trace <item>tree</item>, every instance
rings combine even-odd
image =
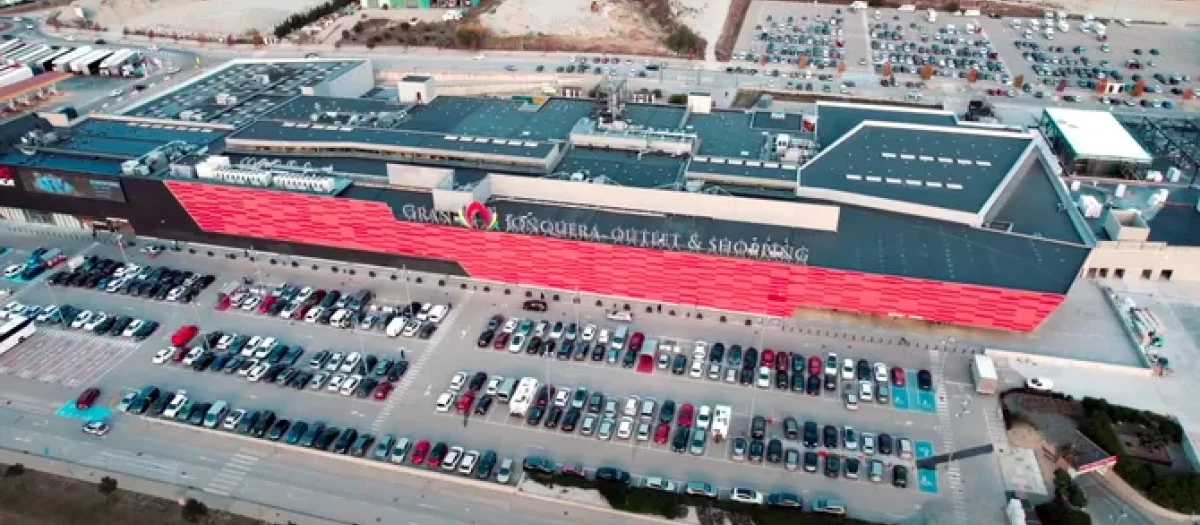
[[[665,42],[666,46],[675,53],[682,54],[692,53],[697,49],[700,39],[690,28],[684,25],[679,25],[667,38]]]
[[[1036,514],[1044,525],[1091,525],[1092,521],[1090,516],[1085,512],[1075,509],[1070,506],[1058,501],[1052,501],[1035,507]]]
[[[118,489],[118,484],[117,480],[111,477],[105,476],[100,481],[98,485],[98,491],[103,494],[110,494]]]
[[[14,477],[22,475],[25,473],[25,469],[24,465],[20,463],[16,463],[7,467],[7,468],[4,472],[4,477]]]
[[[206,516],[208,511],[206,505],[202,502],[193,498],[188,498],[183,506],[181,510],[182,516],[184,520],[193,523],[198,522],[200,518]]]
[[[455,40],[460,46],[472,49],[479,49],[484,43],[487,37],[487,30],[483,27],[477,24],[463,24],[455,31]]]

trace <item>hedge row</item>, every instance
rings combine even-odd
[[[1152,412],[1109,403],[1104,399],[1085,397],[1080,401],[1086,417],[1090,417],[1095,414],[1105,414],[1113,423],[1129,423],[1143,426],[1151,432],[1160,434],[1170,443],[1181,443],[1183,436],[1183,430],[1180,424],[1173,418]]]
[[[1190,472],[1186,473],[1160,473],[1159,469],[1150,463],[1129,457],[1119,457],[1114,471],[1125,481],[1158,505],[1181,513],[1192,514],[1200,513],[1200,474]]]
[[[330,0],[305,12],[294,14],[290,16],[274,28],[273,33],[275,37],[282,38],[301,28],[314,22],[326,16],[336,13],[350,5],[358,3],[358,0]]]

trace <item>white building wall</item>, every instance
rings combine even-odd
[[[1169,277],[1170,281],[1200,282],[1200,247],[1170,246],[1161,242],[1131,242],[1101,241],[1091,253],[1084,265],[1081,277],[1116,278],[1118,273],[1123,273],[1123,279],[1132,280],[1142,280],[1146,274],[1150,280],[1160,280]],[[1167,277],[1162,273],[1168,270]]]

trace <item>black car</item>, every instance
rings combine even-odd
[[[906,488],[908,484],[908,472],[907,467],[900,465],[895,465],[893,468],[893,476],[892,483],[894,487],[901,488]]]
[[[676,409],[676,403],[672,400],[665,400],[661,406],[659,414],[659,421],[665,423],[670,423],[674,417]]]
[[[771,463],[779,463],[782,459],[783,449],[781,440],[777,439],[772,439],[768,442],[767,449],[767,461]]]
[[[577,409],[570,409],[564,416],[559,429],[564,432],[573,432],[575,429],[581,417],[581,412]]]
[[[842,466],[841,467],[842,462],[839,456],[833,454],[826,456],[825,467],[825,476],[832,478],[837,478],[840,474]]]
[[[839,431],[834,425],[825,425],[823,428],[823,446],[830,449],[837,448],[839,441]]]
[[[824,389],[826,390],[833,391],[837,389],[837,376],[833,374],[824,374]]]
[[[605,345],[600,345],[598,344],[591,349],[591,353],[590,357],[592,361],[603,361],[605,354]]]
[[[325,429],[325,423],[319,421],[311,423],[304,432],[302,436],[297,443],[299,446],[306,447],[313,447],[315,443]]]
[[[211,407],[211,403],[194,403],[191,408],[186,419],[187,422],[195,426],[200,426],[203,422],[205,416]]]
[[[528,408],[527,423],[531,426],[535,426],[540,423],[545,414],[545,408],[541,405],[535,405]]]
[[[116,336],[120,336],[127,327],[132,323],[133,319],[127,316],[120,316],[109,331],[107,335]]]
[[[709,352],[708,358],[710,362],[717,363],[722,363],[724,356],[725,348],[724,344],[719,342],[714,344],[711,348]]]
[[[592,392],[588,398],[587,407],[588,412],[593,413],[598,413],[602,410],[604,403],[604,395],[600,392]],[[673,402],[671,405],[673,411]],[[668,403],[671,403],[669,400]]]
[[[819,396],[821,393],[822,383],[821,376],[813,374],[806,379],[805,390],[806,394],[812,396]]]
[[[523,302],[522,306],[523,310],[527,311],[538,312],[544,312],[548,310],[548,302],[541,300],[528,300]]]
[[[417,335],[419,339],[426,340],[431,338],[438,328],[438,325],[433,323],[427,323],[420,328]]]
[[[755,370],[751,368],[743,368],[739,374],[739,383],[745,386],[749,386],[753,384],[755,379]]]
[[[596,470],[595,475],[596,480],[624,484],[629,484],[631,480],[631,477],[629,473],[623,470],[607,467],[603,467]]]
[[[752,370],[758,367],[758,350],[752,346],[746,349],[742,362],[742,369]]]
[[[845,473],[847,478],[856,479],[860,476],[861,462],[858,458],[851,457],[847,457],[844,462]]]
[[[553,429],[557,428],[563,415],[563,409],[560,407],[552,407],[545,418],[544,426],[549,429]]]
[[[805,386],[806,381],[803,373],[793,373],[791,377],[791,388],[792,392],[801,393],[805,392]]]
[[[526,354],[538,354],[541,350],[543,343],[542,339],[538,337],[531,337],[528,342],[526,346]]]
[[[857,380],[862,381],[870,381],[872,378],[872,372],[870,363],[864,359],[859,359],[856,364],[856,372]]]
[[[625,368],[631,368],[635,365],[637,358],[639,352],[631,349],[628,349],[623,356],[622,365]]]
[[[292,424],[291,424],[283,440],[286,443],[290,445],[297,445],[305,434],[308,428],[308,424],[302,421],[298,421]]]
[[[215,359],[216,355],[212,353],[204,353],[192,363],[193,370],[198,372],[206,370],[212,363]]]
[[[227,364],[234,356],[228,353],[224,353],[215,356],[208,368],[209,371],[215,372],[223,370]]]
[[[789,375],[787,371],[777,371],[775,374],[775,385],[777,389],[782,390],[789,390],[790,384]]]
[[[291,425],[290,421],[286,419],[278,419],[271,427],[266,434],[266,439],[273,441],[279,441],[285,434]]]
[[[795,440],[799,438],[800,434],[800,427],[795,418],[789,416],[784,419],[783,422],[784,435],[787,440]]]
[[[364,457],[371,448],[375,441],[374,435],[368,433],[359,435],[353,442],[348,452],[351,455],[357,457]]]
[[[113,327],[116,322],[116,319],[112,317],[107,317],[93,329],[93,333],[100,335],[107,333]]]
[[[804,356],[798,353],[794,353],[790,355],[791,363],[791,367],[793,375],[802,375],[806,368],[806,360]]]
[[[404,374],[408,368],[408,361],[397,361],[389,372],[387,378],[388,382],[397,382]]]
[[[330,449],[334,442],[341,434],[341,430],[335,427],[326,427],[320,434],[313,444],[313,448],[321,450],[330,450]]]
[[[172,400],[172,396],[162,396],[148,408],[148,414],[156,417],[161,416]]]
[[[352,428],[346,428],[339,434],[329,450],[332,452],[340,454],[346,454],[354,443],[358,435],[357,431]]]
[[[742,356],[743,352],[741,346],[736,344],[731,346],[729,350],[728,361],[728,365],[735,367],[740,367],[742,362]]]
[[[752,439],[762,439],[765,435],[767,425],[765,417],[756,415],[751,419],[750,430]]]
[[[678,425],[671,444],[672,450],[678,453],[682,453],[686,450],[689,443],[690,433],[690,427],[682,425]]]
[[[245,414],[235,427],[234,432],[244,435],[250,434],[261,416],[259,412],[253,411]]]
[[[379,381],[374,378],[363,378],[355,390],[354,395],[360,398],[365,398],[369,396],[378,385]]]
[[[480,348],[486,348],[492,341],[494,337],[495,333],[493,329],[488,329],[481,333],[477,340],[477,346]]]
[[[751,440],[748,455],[750,461],[762,463],[763,459],[765,446],[762,440]]]
[[[486,415],[489,411],[494,401],[493,395],[484,395],[475,403],[474,412],[477,415]]]
[[[815,452],[805,452],[803,459],[803,467],[806,472],[814,473],[818,471],[819,467],[819,455]]]
[[[879,454],[884,455],[891,455],[893,452],[893,438],[888,434],[882,433],[877,436],[877,446]]]
[[[233,355],[226,363],[223,370],[227,374],[231,374],[236,372],[248,359],[240,355]]]
[[[687,371],[687,365],[688,361],[686,355],[679,354],[674,356],[671,366],[672,373],[676,375],[684,375]]]
[[[928,391],[932,390],[932,377],[931,373],[927,370],[921,369],[918,373],[918,388],[923,391]]]
[[[259,438],[263,437],[276,420],[276,414],[270,410],[266,410],[261,413],[259,418],[251,429],[250,434]]]
[[[543,342],[539,350],[538,355],[543,356],[554,357],[555,355],[558,344],[556,341],[551,339]]]
[[[581,361],[586,360],[588,356],[591,352],[591,348],[588,344],[584,343],[574,344],[575,348],[573,355],[573,359],[576,361]]]
[[[807,448],[812,448],[816,446],[819,439],[819,429],[817,423],[811,420],[805,422],[803,433],[803,445]]]
[[[575,346],[569,341],[565,341],[560,345],[559,345],[556,352],[554,352],[554,356],[559,360],[570,360]]]

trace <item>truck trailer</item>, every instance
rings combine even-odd
[[[11,48],[5,51],[0,55],[0,59],[2,59],[6,62],[13,57],[19,55],[29,48],[33,45],[26,43],[22,43],[19,45]]]
[[[24,66],[18,66],[0,74],[0,88],[4,88],[16,83],[34,77],[33,72],[31,68]]]
[[[977,393],[981,394],[990,395],[995,394],[999,386],[999,378],[994,363],[991,358],[983,355],[977,355],[972,358],[970,365],[972,377]]]
[[[61,56],[53,62],[53,67],[56,71],[65,72],[71,72],[70,64],[74,61],[93,51],[93,47],[85,46],[83,47],[77,48]]]
[[[54,62],[59,58],[71,52],[71,48],[59,48],[53,50],[53,52],[40,59],[40,65],[42,72],[54,70]]]
[[[7,60],[10,65],[26,65],[29,58],[43,53],[50,48],[49,46],[43,45],[38,45],[34,46],[31,46]]]
[[[100,49],[84,56],[71,63],[71,70],[76,73],[88,75],[98,74],[99,69],[99,64],[106,58],[111,55],[112,51]]]
[[[10,50],[19,46],[24,42],[18,39],[13,39],[11,40],[3,41],[3,43],[0,43],[0,55]]]

